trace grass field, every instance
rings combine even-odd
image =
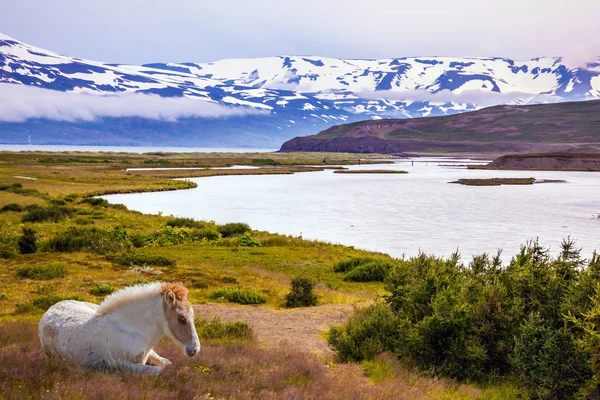
[[[404,367],[391,355],[361,365],[333,363],[331,357],[279,346],[264,346],[264,339],[205,341],[199,356],[188,360],[169,340],[162,340],[158,349],[174,362],[161,377],[144,377],[85,371],[71,363],[50,359],[42,352],[37,335],[37,322],[46,308],[58,301],[71,298],[99,303],[114,290],[136,283],[160,280],[183,282],[190,290],[191,302],[209,307],[211,303],[226,301],[212,298],[215,291],[232,289],[258,293],[266,302],[261,307],[287,312],[284,305],[292,277],[304,276],[318,282],[315,288],[320,304],[369,304],[384,293],[382,282],[351,282],[333,271],[333,264],[350,257],[365,256],[388,257],[341,246],[271,233],[254,231],[225,237],[223,228],[207,221],[174,221],[171,216],[146,215],[100,201],[85,200],[88,196],[107,193],[186,189],[195,186],[191,181],[167,179],[174,177],[206,176],[232,171],[239,173],[290,173],[307,170],[306,165],[345,164],[359,161],[356,155],[334,154],[161,154],[1,152],[0,157],[0,209],[9,205],[0,215],[0,247],[2,268],[0,272],[0,398],[12,399],[35,398],[109,398],[289,399],[344,399],[483,398],[494,399],[515,398],[517,390],[509,385],[484,388],[421,375]],[[33,228],[37,235],[37,252],[20,255],[18,241],[24,227]],[[203,167],[200,171],[144,171],[126,172],[126,168],[152,167]],[[209,170],[210,166],[257,165],[261,168],[241,170]]]

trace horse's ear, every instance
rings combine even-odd
[[[172,290],[168,289],[165,293],[165,302],[168,304],[166,305],[172,306],[175,302],[175,296]]]

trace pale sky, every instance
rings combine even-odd
[[[283,55],[312,55],[345,58],[386,58],[412,56],[498,56],[521,60],[545,56],[565,56],[570,64],[580,64],[600,56],[600,0],[407,0],[360,1],[354,0],[10,0],[4,0],[0,11],[0,31],[26,43],[71,56],[115,63],[188,62],[204,62],[218,59]]]

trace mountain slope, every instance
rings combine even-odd
[[[118,137],[118,144],[152,144],[149,138],[171,145],[276,145],[291,137],[313,133],[339,123],[385,117],[405,118],[446,115],[477,109],[489,104],[555,101],[600,97],[600,62],[588,64],[586,69],[572,69],[563,64],[561,58],[538,58],[522,62],[501,58],[452,58],[448,57],[398,58],[379,60],[348,60],[318,57],[294,56],[223,60],[206,63],[156,63],[139,66],[112,64],[65,56],[29,45],[0,33],[0,82],[31,86],[63,92],[103,96],[133,93],[157,95],[166,98],[182,97],[229,107],[242,107],[256,112],[250,115],[209,118],[180,117],[168,119],[150,118],[135,114],[114,118],[100,115],[88,120],[70,120],[57,117],[14,121],[0,120],[0,143],[22,143],[31,135],[37,143],[100,144],[116,144],[112,134]]]
[[[450,152],[465,152],[503,154],[511,152],[567,151],[600,151],[600,100],[534,105],[503,105],[451,116],[410,119],[387,119],[376,121],[367,121],[345,124],[329,128],[316,135],[295,138],[283,144],[280,151],[331,151],[392,153],[415,152],[443,153]]]

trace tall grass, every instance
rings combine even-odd
[[[252,289],[244,288],[226,288],[216,290],[210,293],[209,298],[217,300],[223,299],[229,302],[237,303],[242,304],[259,304],[266,303],[268,299],[267,295],[258,291]]]
[[[63,278],[67,275],[67,270],[64,264],[58,263],[54,263],[49,265],[39,266],[28,266],[19,268],[16,273],[19,278],[30,279],[42,280],[46,280],[58,278]]]

